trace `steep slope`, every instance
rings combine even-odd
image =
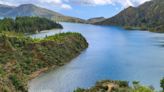
[[[9,7],[8,11],[4,12],[2,11],[5,11],[3,7],[2,9],[0,6],[0,13],[3,12],[3,16],[2,14],[1,17],[14,17],[14,18],[18,16],[36,16],[43,17],[54,20],[55,21],[61,21],[76,22],[82,22],[82,23],[86,21],[78,18],[77,18],[63,15],[54,11],[39,7],[32,4],[24,4],[22,5],[21,5],[17,7],[13,7],[10,9]]]
[[[101,22],[97,22],[96,24],[109,25],[113,25],[126,26],[124,27],[132,29],[134,28],[147,29],[151,31],[160,32],[164,32],[163,27],[164,29],[164,18],[163,20],[164,14],[164,0],[153,0],[148,2],[147,2],[137,7],[129,7],[121,12],[117,15],[111,18],[105,20]]]

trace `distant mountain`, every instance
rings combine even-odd
[[[67,16],[61,14],[54,11],[39,7],[32,4],[24,4],[22,5],[21,5],[17,7],[10,6],[4,5],[0,5],[0,17],[14,17],[14,18],[18,16],[36,16],[43,17],[57,21],[61,21],[72,22],[83,22],[81,23],[85,22],[85,20],[78,18]]]
[[[101,17],[97,17],[95,18],[91,18],[87,20],[87,23],[91,23],[90,24],[103,21],[107,18]]]
[[[118,14],[115,16],[111,18],[109,18],[103,21],[95,23],[95,24],[108,25],[116,25],[123,26],[128,29],[136,29],[141,28],[139,29],[144,29],[156,32],[164,32],[164,0],[154,0],[147,2],[137,7],[129,7],[126,9],[122,11]]]
[[[0,4],[0,16],[4,16],[4,12],[5,13],[14,8],[14,7],[6,5],[4,5]]]

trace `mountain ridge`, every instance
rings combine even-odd
[[[128,29],[144,29],[154,32],[164,32],[164,21],[163,16],[164,18],[164,0],[153,0],[151,1],[145,2],[145,3],[137,7],[133,7],[131,6],[125,9],[118,14],[101,22],[98,22],[94,24],[107,25],[117,25],[122,26]]]
[[[1,3],[0,8],[0,17],[10,17],[14,18],[18,16],[36,16],[43,17],[56,21],[72,22],[78,22],[82,23],[86,21],[85,20],[78,18],[64,15],[54,11],[50,10],[49,10],[45,8],[40,7],[33,4],[23,4],[15,7],[6,5],[2,5]]]

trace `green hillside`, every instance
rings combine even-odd
[[[142,29],[146,30],[144,29],[154,32],[164,32],[164,0],[154,0],[147,2],[137,7],[129,7],[126,9],[120,12],[120,13],[113,17],[105,20],[105,21],[95,23],[95,24],[106,25],[116,25],[123,26],[127,29]]]
[[[41,73],[48,70],[56,68],[63,65],[71,60],[81,53],[81,51],[85,50],[88,46],[88,44],[85,39],[81,34],[77,33],[63,33],[52,36],[42,39],[34,39],[26,37],[22,36],[24,35],[19,35],[13,34],[11,32],[7,33],[0,33],[0,92],[27,92],[28,88],[27,84],[29,80],[37,76]]]
[[[44,30],[57,29],[61,29],[63,28],[62,25],[59,24],[53,21],[46,18],[32,17],[16,17],[15,19],[9,18],[5,18],[1,20],[0,21],[0,31],[12,31],[20,33],[20,32],[23,33],[34,33]]]

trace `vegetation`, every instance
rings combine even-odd
[[[95,86],[88,89],[77,88],[74,92],[155,92],[153,87],[146,87],[139,84],[139,82],[135,81],[133,83],[132,82],[133,86],[129,86],[129,82],[125,81],[117,81],[105,80],[103,81],[97,82]]]
[[[163,90],[163,92],[164,92],[164,77],[162,80],[161,78],[160,85]]]
[[[59,24],[45,18],[33,17],[18,17],[15,19],[9,18],[5,18],[1,20],[0,21],[0,30],[3,31],[11,31],[26,33],[35,33],[43,30],[47,30],[55,28],[64,28]]]
[[[101,17],[97,17],[95,18],[91,18],[87,20],[87,23],[94,24],[94,23],[103,21],[107,18]]]
[[[150,1],[145,3],[137,7],[129,7],[126,9],[122,11],[118,14],[115,16],[111,18],[109,18],[101,22],[100,22],[94,24],[109,25],[117,25],[122,26],[127,29],[133,30],[140,29],[148,30],[154,32],[164,32],[164,17],[163,19],[164,15],[164,0],[152,0]]]
[[[63,33],[41,39],[34,39],[27,37],[25,37],[21,34],[17,34],[14,32],[1,32],[0,35],[0,92],[27,92],[28,90],[27,84],[30,79],[35,77],[39,75],[41,73],[50,69],[55,68],[56,68],[63,65],[68,62],[76,56],[80,54],[83,50],[87,48],[88,44],[85,39],[81,34],[77,33],[73,33],[67,32],[69,33]]]

